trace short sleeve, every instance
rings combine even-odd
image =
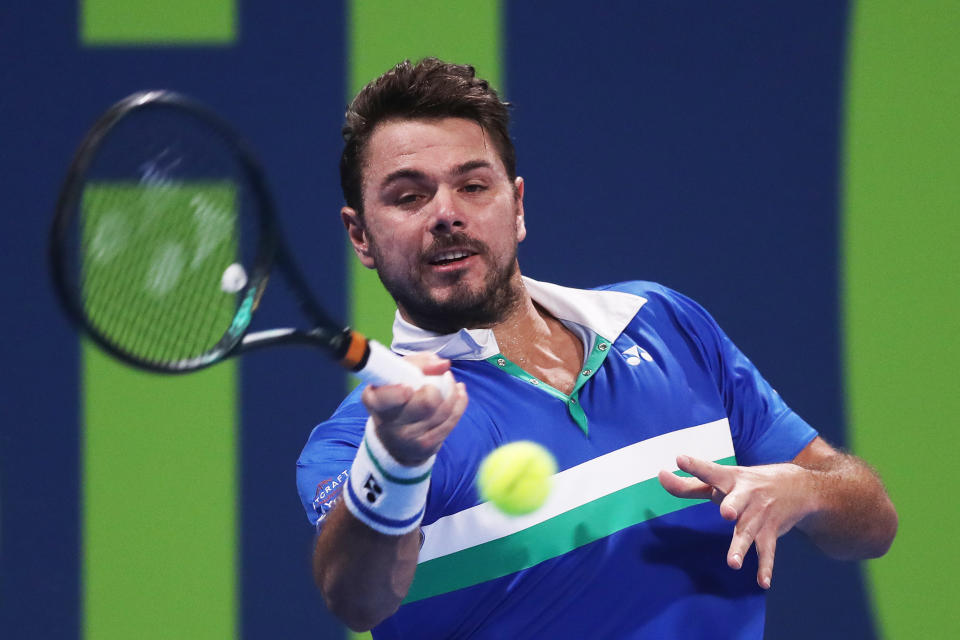
[[[300,499],[309,521],[320,531],[327,515],[339,500],[363,436],[369,415],[359,400],[359,389],[344,401],[331,418],[314,428],[297,462],[297,483]],[[446,514],[473,506],[477,500],[472,474],[464,473],[463,469],[476,468],[484,451],[492,450],[493,444],[482,450],[474,446],[479,433],[489,433],[489,429],[479,429],[477,425],[477,407],[469,407],[439,452],[431,475],[424,520],[427,524]]]
[[[746,466],[790,461],[817,436],[817,432],[789,407],[779,394],[763,377],[753,364],[720,328],[708,312],[695,302],[672,290],[664,289],[666,299],[673,308],[674,317],[700,354],[715,381],[730,423],[738,463]]]
[[[351,395],[331,418],[314,428],[297,462],[297,485],[300,498],[308,519],[319,531],[327,514],[339,499],[364,432],[367,415],[362,405],[349,406]]]

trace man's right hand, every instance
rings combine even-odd
[[[361,398],[371,416],[379,438],[390,454],[400,463],[410,466],[419,465],[437,452],[464,412],[469,401],[464,383],[455,383],[448,397],[444,398],[439,390],[431,385],[426,385],[415,391],[410,387],[400,384],[379,386],[368,386],[363,392]],[[450,362],[431,353],[408,356],[407,360],[419,367],[427,375],[450,375]]]

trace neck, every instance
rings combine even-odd
[[[584,347],[580,339],[556,318],[532,300],[524,288],[521,302],[512,314],[492,328],[501,353],[529,373],[566,393],[571,393],[583,360]]]
[[[503,315],[493,323],[467,326],[472,329],[489,329],[494,333],[500,353],[530,374],[563,392],[571,393],[583,362],[584,346],[579,338],[559,320],[534,301],[530,296],[517,272],[513,284],[516,298]],[[409,316],[404,308],[398,304],[402,318],[423,329],[432,330]],[[451,331],[434,331],[438,333],[450,333]]]
[[[540,341],[549,336],[554,324],[563,325],[533,301],[528,292],[523,287],[520,301],[514,308],[502,321],[491,327],[501,352],[510,359],[520,364],[529,359],[530,345]]]

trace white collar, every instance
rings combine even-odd
[[[620,291],[575,289],[538,281],[524,276],[523,283],[531,298],[559,320],[580,325],[611,341],[618,337],[646,301],[643,297]],[[481,360],[497,355],[500,351],[492,329],[464,329],[452,334],[438,334],[424,330],[404,320],[397,310],[393,327],[392,350],[403,355],[426,351],[430,351],[448,359]]]

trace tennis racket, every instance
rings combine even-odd
[[[125,363],[154,372],[188,373],[253,349],[292,344],[316,346],[371,385],[402,383],[417,388],[429,382],[447,395],[451,388],[450,376],[427,376],[382,345],[334,322],[313,296],[284,242],[263,172],[250,148],[226,122],[208,109],[186,97],[169,91],[147,91],[128,96],[108,109],[86,134],[71,164],[60,193],[51,232],[50,255],[54,285],[67,315],[103,349]],[[251,323],[273,270],[278,271],[289,286],[309,328],[279,328],[250,332]]]

